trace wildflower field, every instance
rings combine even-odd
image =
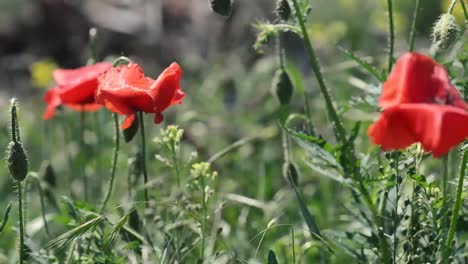
[[[468,106],[468,2],[464,0],[263,0],[84,1],[40,0],[33,2],[0,0],[0,145],[4,150],[4,165],[0,171],[0,264],[7,263],[268,263],[347,263],[468,263]]]

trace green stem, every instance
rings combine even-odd
[[[462,195],[463,191],[464,179],[466,175],[466,171],[468,160],[468,148],[464,152],[461,165],[458,183],[456,198],[453,210],[452,215],[449,232],[447,239],[446,253],[444,259],[444,261],[448,259],[451,253],[458,219],[460,208],[462,204]]]
[[[19,264],[23,264],[25,259],[24,250],[24,229],[23,208],[23,196],[22,183],[19,181],[17,181],[18,195],[18,205],[19,225],[19,237],[20,241],[19,250]]]
[[[446,201],[447,197],[448,193],[447,194],[448,184],[448,178],[449,160],[449,156],[448,154],[444,156],[442,162],[443,163],[442,166],[443,171],[442,172],[443,184],[442,189],[443,187],[443,194]]]
[[[119,148],[120,144],[120,134],[119,127],[118,118],[117,114],[113,114],[114,119],[115,131],[115,144],[113,152],[113,156],[111,173],[110,177],[109,186],[105,197],[102,203],[100,210],[101,214],[104,211],[112,193],[112,192],[114,181],[117,165]]]
[[[415,44],[416,26],[417,21],[420,7],[420,0],[416,0],[416,4],[414,12],[413,17],[411,28],[410,39],[409,51],[412,52],[414,49]]]
[[[393,263],[396,264],[397,262],[397,247],[399,242],[397,237],[398,215],[397,216],[398,210],[398,206],[400,195],[399,191],[400,187],[400,178],[398,166],[399,166],[399,156],[398,158],[399,153],[395,152],[393,156],[393,157],[395,164],[395,168],[394,166],[396,176],[395,195],[394,209],[393,222]]]
[[[388,71],[390,74],[392,67],[393,63],[394,43],[394,37],[395,39],[394,32],[394,28],[393,13],[392,0],[387,0],[388,13],[389,19],[389,52],[388,67]]]
[[[144,123],[143,114],[142,112],[138,112],[138,116],[140,123],[141,146],[141,151],[142,157],[141,155],[142,160],[141,164],[143,172],[144,180],[144,191],[145,207],[147,208],[149,207],[148,203],[149,201],[147,185],[148,181],[148,175],[146,165],[146,151],[145,134]]]
[[[37,186],[39,191],[41,208],[42,217],[45,231],[49,239],[50,239],[51,235],[49,230],[45,212],[45,207],[44,194],[42,189],[41,182],[39,178],[36,178]]]
[[[80,150],[83,155],[85,151],[84,137],[85,129],[85,117],[84,106],[83,104],[80,114]],[[83,181],[84,193],[84,197],[85,201],[88,201],[88,181],[86,175],[85,166],[85,162],[84,164],[80,164],[80,168],[82,180]],[[86,157],[86,154],[82,156]]]
[[[310,39],[307,31],[302,13],[302,10],[301,10],[297,0],[292,0],[295,10],[295,14],[300,26],[304,40],[306,49],[309,55],[310,62],[314,73],[319,85],[320,90],[325,100],[326,105],[330,118],[333,123],[337,139],[339,142],[344,143],[346,140],[346,133],[343,124],[340,119],[335,109],[331,98],[326,87],[323,76]]]
[[[202,236],[201,249],[200,258],[203,262],[204,259],[205,251],[205,242],[206,224],[207,216],[206,203],[206,199],[205,188],[206,190],[205,182],[203,174],[201,178],[202,192],[202,208],[203,212],[202,227]]]
[[[453,14],[452,13],[456,4],[458,0],[452,0],[452,1],[449,7],[448,12],[449,14]]]
[[[460,4],[461,4],[464,15],[465,21],[466,24],[468,21],[468,14],[465,4],[463,0],[460,0]]]
[[[180,189],[180,176],[179,169],[178,165],[176,152],[175,147],[173,144],[171,147],[171,151],[173,160],[173,164],[176,174],[177,185]]]

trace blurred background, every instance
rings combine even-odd
[[[47,86],[53,83],[47,83],[47,67],[74,68],[85,64],[90,55],[88,47],[88,32],[91,27],[98,28],[99,40],[96,47],[98,58],[103,59],[111,55],[123,55],[130,56],[146,66],[157,69],[175,60],[182,61],[201,67],[214,63],[229,63],[232,55],[244,65],[252,65],[259,56],[252,47],[255,37],[255,30],[252,26],[255,21],[273,20],[274,0],[235,0],[233,16],[227,18],[221,17],[210,11],[208,0],[10,0],[0,0],[0,87],[2,97],[26,96],[36,92],[34,86]],[[386,17],[382,12],[387,2],[383,0],[313,0],[311,4],[313,8],[310,29],[317,47],[324,58],[333,61],[336,52],[335,43],[354,50],[361,50],[371,56],[381,52],[386,40]],[[433,22],[440,12],[451,1],[439,0],[426,0],[418,26],[419,35],[427,36]],[[414,5],[413,1],[395,1],[397,33],[406,40],[411,16]],[[291,41],[290,46],[299,45]]]

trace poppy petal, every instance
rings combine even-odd
[[[392,71],[383,85],[382,90],[382,94],[379,101],[379,107],[386,108],[399,104],[410,103],[430,103],[447,104],[466,109],[467,105],[463,101],[459,93],[456,89],[450,82],[448,74],[443,65],[439,64],[429,57],[419,53],[413,52],[402,55],[397,61]]]
[[[58,90],[57,88],[53,88],[48,91],[47,92],[44,97],[44,100],[47,104],[46,110],[43,115],[43,119],[47,120],[53,117],[55,113],[57,107],[61,104],[61,100],[59,95],[58,94]]]
[[[388,108],[382,112],[381,117],[369,127],[368,133],[373,143],[381,146],[383,150],[389,150],[402,149],[407,147],[414,143],[420,142],[426,151],[432,151],[434,156],[437,157],[444,155],[453,147],[460,143],[468,137],[468,112],[453,106],[428,104],[403,104]]]
[[[160,112],[164,111],[168,107],[173,104],[177,104],[181,102],[185,95],[185,93],[181,90],[180,85],[180,80],[182,76],[182,69],[178,64],[174,62],[162,72],[156,81],[153,85],[151,89],[153,93],[153,98],[155,98],[155,105]]]
[[[77,85],[84,82],[94,79],[100,74],[111,68],[113,64],[106,62],[103,62],[74,69],[58,69],[54,70],[53,75],[55,81],[57,85],[67,87]]]

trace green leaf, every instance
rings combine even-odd
[[[0,225],[0,234],[1,234],[5,226],[8,221],[10,212],[11,211],[12,203],[10,202],[7,207],[7,208],[3,217],[3,219]]]
[[[124,215],[119,221],[112,229],[108,234],[107,233],[103,239],[103,250],[106,252],[110,251],[123,227],[127,221],[129,217],[129,214]]]
[[[341,47],[339,47],[337,48],[341,51],[348,57],[352,60],[359,64],[362,67],[370,74],[378,80],[378,81],[382,82],[386,79],[380,74],[379,74],[377,70],[371,65],[359,57],[351,51],[345,49]]]

